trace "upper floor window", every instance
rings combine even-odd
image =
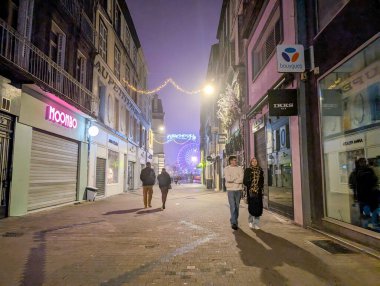
[[[335,1],[327,0],[318,0],[318,29],[321,30],[334,18],[337,13],[343,6],[349,2],[349,0],[333,0]]]
[[[87,61],[84,55],[79,51],[77,52],[76,71],[76,79],[83,85],[87,87],[86,73],[87,65]]]
[[[58,26],[53,22],[50,34],[49,55],[51,59],[59,65],[59,66],[64,67],[65,59],[65,54],[66,36]]]
[[[130,53],[130,40],[131,36],[127,25],[126,28],[126,29],[124,37],[124,42],[125,48],[126,48],[128,53]]]
[[[119,100],[115,98],[114,111],[114,126],[115,130],[119,131]]]
[[[135,46],[133,46],[132,59],[133,62],[136,67],[137,64],[137,50]]]
[[[114,69],[115,75],[120,81],[120,64],[121,66],[120,62],[121,58],[119,49],[115,46],[114,57]]]
[[[107,61],[107,40],[108,32],[103,21],[100,20],[99,27],[99,53],[104,60]]]
[[[280,13],[280,9],[278,5],[277,8],[272,15],[272,16],[265,26],[266,27],[261,34],[257,44],[252,50],[251,56],[252,64],[252,79],[256,78],[263,68],[272,57],[275,53],[276,47],[282,40],[283,36],[282,33]]]
[[[114,5],[116,6],[115,9],[115,15],[114,24],[115,30],[119,38],[121,38],[121,12],[119,7],[117,6],[119,5]]]

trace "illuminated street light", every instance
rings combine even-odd
[[[197,163],[198,162],[198,158],[196,156],[192,156],[191,159],[191,160],[193,163]]]
[[[164,131],[165,129],[165,128],[162,124],[159,128],[159,131]]]
[[[212,84],[208,84],[203,88],[203,92],[207,95],[211,95],[214,94],[215,90],[215,88]]]
[[[89,135],[93,137],[98,135],[99,131],[99,128],[98,127],[93,125],[94,126],[91,126],[88,130]]]

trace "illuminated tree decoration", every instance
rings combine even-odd
[[[241,114],[241,110],[239,106],[238,92],[234,91],[233,88],[229,85],[227,85],[227,86],[224,93],[220,94],[220,95],[217,102],[218,107],[217,114],[218,119],[220,119],[225,128],[229,128],[237,117]]]

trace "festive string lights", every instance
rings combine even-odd
[[[169,83],[180,92],[185,93],[190,95],[199,94],[202,90],[187,90],[179,86],[172,78],[168,78],[159,86],[151,90],[145,90],[139,89],[134,86],[124,79],[124,82],[128,87],[129,88],[135,92],[148,95],[156,93],[168,85]],[[204,89],[203,91],[207,93],[208,94],[213,92],[215,90],[209,85],[207,85]]]

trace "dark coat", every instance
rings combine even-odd
[[[162,172],[162,173],[158,175],[157,179],[159,183],[159,187],[161,188],[162,187],[167,187],[171,184],[171,180],[170,175],[166,172]]]
[[[153,169],[149,167],[146,167],[141,171],[140,178],[143,184],[143,186],[151,186],[155,184],[156,177],[155,173]]]
[[[249,213],[253,216],[258,217],[262,215],[263,211],[263,198],[264,178],[264,174],[262,169],[260,167],[260,173],[259,177],[258,186],[259,190],[257,194],[250,194],[249,189],[251,187],[252,179],[252,173],[251,168],[246,168],[244,172],[243,184],[247,187],[247,195],[248,207]]]
[[[354,199],[366,205],[370,206],[372,211],[377,208],[378,198],[376,187],[378,178],[374,172],[370,167],[364,166],[362,167],[358,167],[350,174],[349,181],[349,185],[352,190],[354,194]]]

